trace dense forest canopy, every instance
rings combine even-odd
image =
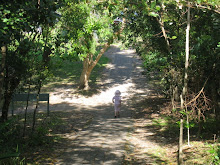
[[[207,93],[212,100],[216,100],[219,95],[219,78],[218,74],[219,70],[219,25],[219,12],[217,9],[219,5],[217,2],[209,1],[192,1],[188,5],[184,2],[178,1],[155,1],[143,2],[127,1],[127,9],[125,13],[128,24],[126,31],[125,42],[126,43],[136,48],[138,53],[143,57],[145,67],[149,70],[157,70],[164,73],[163,80],[165,86],[164,93],[171,97],[171,96],[175,96],[175,100],[179,100],[179,94],[182,90],[185,68],[184,69],[185,57],[185,43],[187,20],[186,14],[188,6],[191,8],[190,20],[191,24],[189,40],[190,44],[190,55],[189,60],[190,66],[188,71],[189,73],[189,92],[193,92],[197,93],[203,86],[207,78],[206,90],[210,92]]]

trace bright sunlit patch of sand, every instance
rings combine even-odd
[[[135,88],[135,84],[133,83],[131,79],[127,79],[123,84],[116,84],[111,87],[106,89],[106,90],[101,91],[101,93],[91,96],[93,97],[78,96],[71,94],[71,91],[66,91],[70,93],[69,96],[66,96],[58,94],[56,95],[55,93],[50,95],[51,104],[55,104],[59,103],[66,102],[70,104],[75,104],[83,106],[87,106],[92,107],[101,105],[105,104],[109,104],[112,103],[112,97],[113,97],[116,90],[120,90],[121,91],[122,101],[124,101],[129,98],[130,95],[135,92],[136,93],[142,93],[146,96],[148,94],[143,92],[142,90],[138,89]]]
[[[135,53],[135,50],[131,49],[126,49],[128,50],[124,50],[117,53],[119,54],[123,54],[130,55]]]

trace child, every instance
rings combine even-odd
[[[120,113],[121,101],[121,95],[120,97],[121,93],[119,90],[116,90],[115,95],[112,99],[112,101],[114,104],[115,114],[115,118],[118,117],[120,117]]]

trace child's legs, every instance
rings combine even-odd
[[[121,104],[115,104],[114,109],[115,107],[115,111],[120,111]]]
[[[115,111],[115,116],[119,116],[120,115],[120,111]]]
[[[115,104],[115,116],[119,116],[120,112],[120,109],[121,105],[119,104]]]

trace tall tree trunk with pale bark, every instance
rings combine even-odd
[[[179,140],[179,144],[178,149],[179,147],[178,152],[178,165],[182,165],[183,163],[183,155],[182,151],[183,143],[183,119],[180,119],[180,131]]]
[[[188,141],[188,145],[190,144],[189,139],[189,118],[187,110],[187,107],[183,105],[186,103],[186,99],[188,84],[188,77],[189,59],[189,41],[190,23],[190,3],[188,0],[187,22],[186,35],[185,53],[185,70],[184,79],[184,83],[182,91],[182,94],[180,95],[181,101],[181,109],[185,109],[187,117],[187,124],[188,126],[187,131]],[[179,165],[183,164],[182,151],[182,140],[183,136],[182,125],[180,128],[180,137],[179,150],[179,154],[178,163]],[[182,123],[182,118],[181,121]]]
[[[186,36],[186,40],[185,53],[186,53],[185,60],[185,70],[184,81],[184,85],[182,93],[183,93],[184,101],[186,100],[186,97],[188,89],[188,76],[189,60],[189,41],[190,25],[190,3],[188,0],[188,6],[187,17],[187,21]],[[187,124],[188,128],[187,126],[188,145],[190,145],[190,140],[189,135],[190,137],[189,128],[189,119],[187,107],[185,107],[185,109],[187,117]]]

